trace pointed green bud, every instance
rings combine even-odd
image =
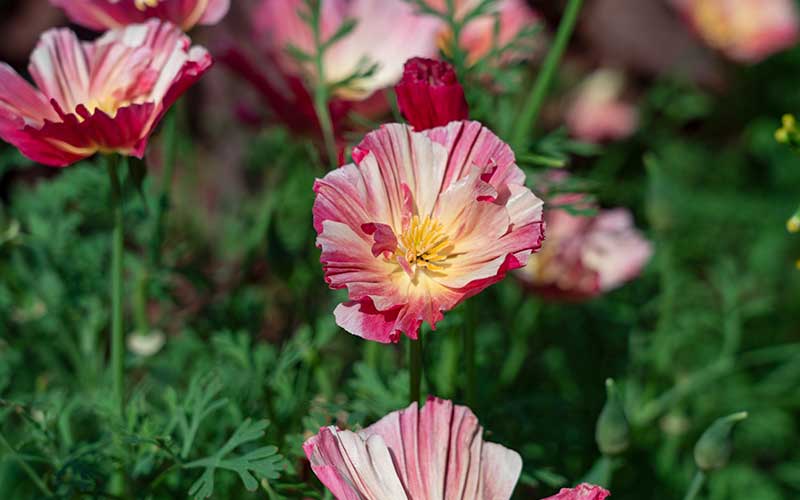
[[[607,401],[598,419],[596,427],[596,442],[602,454],[607,456],[611,456],[620,454],[627,450],[630,440],[630,428],[624,409],[613,379],[607,379],[606,383]]]
[[[700,438],[697,443],[694,450],[694,455],[697,466],[701,470],[707,472],[723,468],[728,464],[732,451],[732,431],[734,426],[739,422],[747,418],[747,412],[739,412],[716,420],[705,432]]]

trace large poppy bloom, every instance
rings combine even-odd
[[[736,61],[745,62],[757,62],[775,53],[788,48],[796,44],[800,35],[800,19],[795,1],[789,0],[671,0],[702,38],[710,45]]]
[[[31,57],[29,71],[38,88],[34,88],[6,64],[0,63],[0,137],[19,148],[22,153],[34,161],[53,166],[66,166],[99,152],[112,153],[142,157],[150,135],[167,110],[212,64],[211,56],[202,47],[190,47],[190,40],[173,24],[152,19],[146,23],[111,31],[94,42],[80,42],[70,30],[58,29],[45,32]]]
[[[401,331],[414,340],[423,321],[434,327],[446,311],[504,277],[506,271],[524,266],[531,254],[540,248],[543,239],[542,203],[524,184],[525,174],[517,167],[512,149],[479,123],[463,121],[417,133],[408,126],[391,123],[368,135],[353,153],[354,163],[333,171],[315,183],[314,223],[327,283],[333,288],[348,288],[350,301],[335,308],[336,323],[352,334],[385,343],[399,341]]]
[[[198,24],[213,25],[220,21],[229,10],[231,0],[50,0],[54,5],[63,9],[72,21],[93,30],[102,31],[119,28],[131,24],[137,24],[153,18],[169,21],[187,31]]]
[[[334,427],[323,428],[303,445],[313,471],[338,500],[428,500],[437,499],[460,500],[507,500],[511,496],[521,471],[522,463],[519,454],[500,445],[483,441],[483,429],[470,409],[441,399],[429,398],[424,407],[419,409],[417,403],[412,403],[407,409],[391,413],[376,423],[357,433],[340,430]]]
[[[355,79],[336,89],[336,96],[350,100],[362,100],[378,90],[391,87],[401,78],[404,61],[416,56],[429,57],[437,53],[436,37],[441,23],[433,17],[418,15],[410,4],[402,0],[321,0],[321,27],[323,40],[329,40],[345,22],[352,20],[356,22],[355,28],[348,35],[332,44],[324,54],[325,83],[330,85],[346,80],[359,70],[375,65],[375,71],[367,77]],[[263,0],[255,15],[256,29],[259,36],[276,55],[279,65],[284,72],[301,75],[314,83],[319,77],[313,64],[298,62],[286,49],[291,46],[310,54],[315,53],[313,33],[300,15],[304,9],[303,0]]]

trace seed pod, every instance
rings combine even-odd
[[[630,429],[621,400],[615,386],[613,379],[607,379],[606,383],[607,401],[598,419],[596,427],[596,441],[600,450],[603,455],[611,456],[620,454],[628,449],[630,438]]]
[[[694,450],[695,461],[699,469],[706,472],[720,469],[724,467],[728,464],[732,451],[732,431],[735,424],[747,418],[747,412],[739,412],[716,420],[705,432],[700,438],[697,443]]]

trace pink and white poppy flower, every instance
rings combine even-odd
[[[231,0],[50,0],[54,5],[63,9],[71,20],[77,24],[98,31],[120,28],[127,25],[141,23],[154,18],[168,21],[187,31],[198,24],[211,25],[218,23],[228,12]]]
[[[34,88],[6,64],[0,62],[0,137],[15,146],[30,159],[50,166],[66,166],[101,152],[142,157],[150,135],[168,109],[212,64],[211,55],[202,47],[190,47],[190,40],[173,24],[152,19],[146,23],[110,31],[94,42],[80,42],[72,31],[65,29],[54,29],[45,33],[31,56],[29,71],[38,88]]]
[[[469,408],[436,398],[430,398],[422,409],[415,402],[404,410],[391,413],[376,423],[359,432],[345,431],[332,427],[323,428],[303,445],[314,472],[324,485],[340,500],[508,500],[513,492],[521,471],[522,463],[519,454],[500,445],[483,441],[483,430],[476,417]]]
[[[604,500],[610,496],[609,492],[601,487],[587,484],[584,483],[574,488],[569,489],[565,488],[555,495],[542,500]]]
[[[336,169],[315,183],[314,224],[326,281],[334,289],[347,288],[350,301],[339,305],[334,312],[338,325],[354,335],[384,343],[398,342],[401,331],[414,340],[423,321],[434,327],[446,311],[503,278],[507,271],[524,266],[531,254],[540,248],[543,239],[542,202],[524,185],[525,177],[509,147],[478,122],[462,121],[416,133],[407,125],[389,124],[369,134],[353,152],[354,163]]]
[[[417,14],[412,6],[403,0],[321,0],[321,28],[323,40],[329,40],[346,21],[355,20],[357,25],[348,35],[334,43],[324,54],[325,83],[330,85],[347,79],[359,70],[377,64],[375,71],[369,76],[358,79],[336,89],[336,97],[351,100],[363,100],[378,90],[393,86],[402,76],[404,62],[413,57],[433,57],[437,51],[437,35],[440,23],[436,18]],[[290,45],[312,55],[315,51],[313,33],[299,14],[304,9],[303,0],[263,0],[255,15],[256,31],[276,55],[281,69],[285,72],[302,75],[313,83],[319,79],[313,64],[300,63],[286,50]]]
[[[741,62],[757,62],[775,53],[791,47],[796,44],[800,35],[800,18],[796,4],[793,0],[672,0],[672,2],[704,40],[712,47],[724,53],[732,59]]]
[[[518,276],[538,293],[554,299],[577,300],[587,299],[612,290],[635,278],[649,260],[653,252],[652,244],[635,228],[632,215],[625,209],[600,210],[596,216],[572,215],[563,209],[549,208],[545,213],[548,240],[541,252],[530,259],[525,269],[518,272]],[[575,206],[585,206],[585,195],[577,194],[558,195],[548,202],[548,206],[570,205]]]

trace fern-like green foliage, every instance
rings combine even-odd
[[[261,447],[243,454],[230,456],[238,447],[255,441],[263,437],[269,424],[266,420],[254,421],[247,418],[236,430],[227,442],[212,456],[187,463],[183,467],[188,469],[197,468],[204,468],[202,475],[194,482],[189,491],[189,495],[198,499],[210,498],[213,493],[216,472],[220,469],[235,472],[249,491],[255,491],[258,486],[258,479],[270,481],[279,478],[283,460],[276,447],[272,446]]]

